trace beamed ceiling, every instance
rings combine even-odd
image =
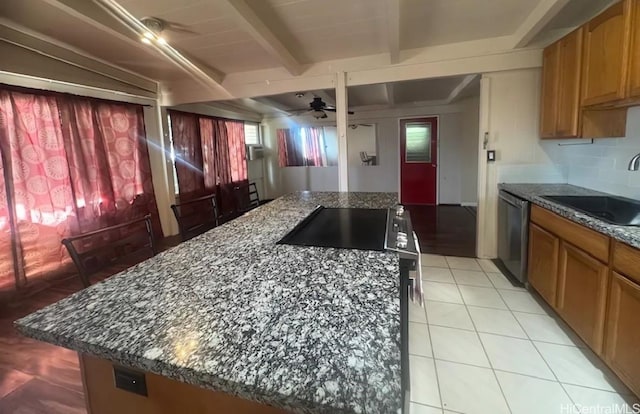
[[[437,62],[471,58],[478,60],[496,55],[500,56],[537,49],[560,37],[610,4],[612,0],[216,0],[35,0],[1,0],[0,5],[0,40],[42,51],[51,57],[66,49],[64,60],[72,61],[74,56],[95,59],[98,73],[101,67],[119,81],[142,84],[148,89],[149,82],[158,82],[166,104],[236,99],[235,105],[254,105],[252,110],[263,113],[296,109],[302,102],[292,93],[299,89],[332,101],[335,72],[356,73],[348,78],[350,106],[401,105],[427,101],[447,102],[477,91],[477,77],[466,76],[478,71],[461,63],[453,73],[437,66]],[[138,19],[151,16],[167,21],[170,27],[162,32],[171,49],[143,44],[138,33],[123,19],[123,14]],[[431,64],[423,77],[435,79],[419,80],[419,65]],[[257,96],[263,97],[256,101],[246,101]],[[184,60],[177,64],[175,55]]]

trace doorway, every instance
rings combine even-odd
[[[405,119],[400,120],[400,184],[401,203],[407,205],[435,205],[437,201],[438,120],[437,116],[421,118]]]

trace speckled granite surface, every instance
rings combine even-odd
[[[571,208],[551,201],[543,198],[540,196],[560,196],[564,195],[568,196],[579,195],[610,195],[604,193],[584,188],[566,184],[499,184],[499,188],[510,192],[530,201],[535,204],[548,209],[558,214],[575,222],[612,237],[617,240],[621,241],[639,249],[640,247],[640,228],[631,226],[622,226],[614,225],[590,216]]]
[[[16,322],[18,329],[28,336],[153,373],[301,413],[395,413],[401,405],[400,372],[400,317],[398,256],[392,253],[278,245],[274,244],[319,204],[329,207],[387,208],[397,204],[396,194],[350,193],[302,193],[283,197],[261,207],[234,221],[217,228]]]

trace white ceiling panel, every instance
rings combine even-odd
[[[269,0],[249,0],[249,4],[263,19],[278,38],[303,62],[309,62],[346,57],[365,54],[378,53],[386,49],[386,17],[384,3],[379,0],[325,0],[321,2],[310,0],[291,1]]]
[[[401,9],[401,46],[406,49],[481,39],[513,34],[538,3],[532,0],[492,0],[488,1],[468,0],[405,0]]]

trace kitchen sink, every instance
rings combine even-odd
[[[619,197],[605,196],[543,196],[542,198],[576,209],[588,215],[616,225],[636,226],[640,226],[640,202]]]

